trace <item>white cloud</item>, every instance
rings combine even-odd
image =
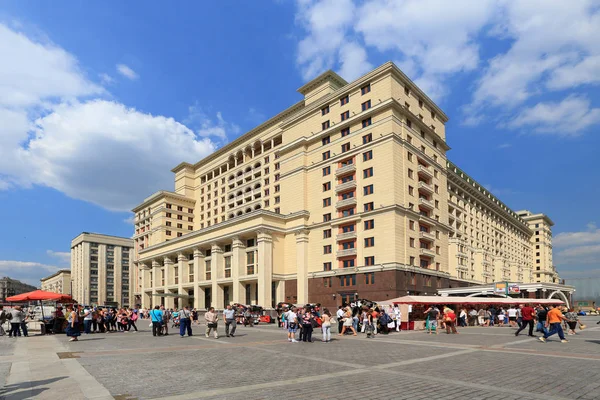
[[[128,66],[124,64],[117,64],[116,67],[118,73],[131,80],[135,80],[139,78],[138,74],[132,69]]]
[[[134,224],[135,216],[133,215],[123,220],[124,223],[129,225],[133,225]]]
[[[367,61],[367,53],[365,49],[356,42],[351,42],[342,45],[339,52],[340,64],[339,74],[349,81],[351,81],[366,73],[374,67]]]
[[[102,94],[104,89],[88,80],[83,73],[76,58],[59,47],[49,42],[34,42],[22,33],[15,31],[0,23],[0,79],[0,108],[19,108],[33,106],[38,106],[45,101],[56,99],[66,99],[83,96]]]
[[[114,79],[109,75],[105,73],[100,73],[99,76],[103,84],[108,85],[114,83]]]
[[[20,261],[0,260],[0,276],[7,276],[13,279],[16,279],[34,286],[40,287],[40,279],[50,275],[58,271],[61,268],[36,262]]]
[[[195,162],[215,150],[215,144],[208,138],[200,138],[189,128],[171,118],[151,115],[103,98],[90,99],[90,95],[107,95],[103,88],[90,81],[82,72],[76,58],[55,45],[37,42],[0,24],[0,93],[0,189],[6,190],[16,186],[25,187],[40,185],[54,188],[73,198],[84,200],[111,210],[129,210],[149,194],[160,189],[170,189],[173,184],[172,168],[183,161]],[[208,120],[201,126],[203,134],[214,128],[223,129],[232,128],[218,114],[215,122]]]
[[[508,143],[504,143],[499,145],[498,144],[498,149],[506,149],[512,147],[512,144]]]
[[[571,135],[577,135],[587,128],[600,122],[600,108],[592,108],[589,100],[586,97],[573,95],[566,98],[559,103],[553,102],[549,102],[539,103],[532,107],[524,109],[507,125],[512,128],[518,128],[525,127],[531,129],[531,131],[541,133],[549,133],[566,136]]]
[[[185,125],[195,130],[196,134],[201,137],[208,138],[212,137],[218,139],[223,142],[227,141],[228,137],[227,135],[235,135],[239,134],[241,130],[238,125],[225,121],[220,110],[215,114],[215,118],[209,117],[197,103],[195,105],[188,107],[188,115],[184,120]]]
[[[597,227],[595,223],[588,223],[586,231],[574,232],[566,232],[560,233],[555,236],[553,240],[553,245],[558,248],[563,247],[568,247],[585,245],[592,244],[600,244],[600,228]]]
[[[59,259],[61,263],[69,265],[70,263],[71,257],[71,253],[69,252],[59,252],[51,250],[47,250],[46,253],[51,257],[53,257]]]
[[[557,234],[553,240],[554,248],[558,250],[555,257],[558,265],[570,267],[578,267],[584,265],[597,265],[600,261],[600,229],[593,221],[587,225],[586,230],[575,232],[565,232]]]

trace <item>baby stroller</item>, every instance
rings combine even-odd
[[[365,328],[366,337],[369,338],[373,338],[374,336],[374,328],[373,323],[368,323]]]
[[[179,328],[180,326],[180,319],[179,315],[175,316],[174,316],[172,320],[172,328]]]

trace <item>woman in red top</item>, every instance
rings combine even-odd
[[[446,330],[447,334],[454,333],[452,334],[456,334],[458,333],[456,329],[456,316],[455,312],[451,309],[445,306],[444,311],[444,321],[446,326]]]

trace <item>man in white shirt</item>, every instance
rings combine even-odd
[[[400,310],[398,305],[395,305],[393,311],[396,323],[396,330],[397,332],[401,331],[401,324],[402,314]]]
[[[87,306],[84,310],[84,320],[83,318],[84,326],[84,330],[85,334],[90,334],[91,332],[91,328],[93,317],[93,310],[91,307]]]
[[[511,306],[508,310],[509,321],[509,325],[512,327],[516,327],[517,311],[514,307],[515,306]]]
[[[344,311],[342,307],[343,306],[339,306],[336,315],[338,323],[338,333],[341,333],[343,328],[343,323],[342,319],[344,318]]]
[[[292,307],[292,309],[286,313],[286,319],[288,322],[288,341],[291,342],[297,342],[295,339],[295,334],[298,328],[299,324],[296,307]]]

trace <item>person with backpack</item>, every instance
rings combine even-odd
[[[382,310],[379,318],[380,328],[382,334],[387,334],[389,333],[388,324],[394,321],[392,321],[392,320],[385,310]]]
[[[439,309],[436,306],[432,305],[423,313],[428,316],[427,317],[427,330],[428,334],[431,334],[433,329],[434,331],[435,329],[435,333],[438,334],[438,322],[437,324],[438,317],[440,313]]]

